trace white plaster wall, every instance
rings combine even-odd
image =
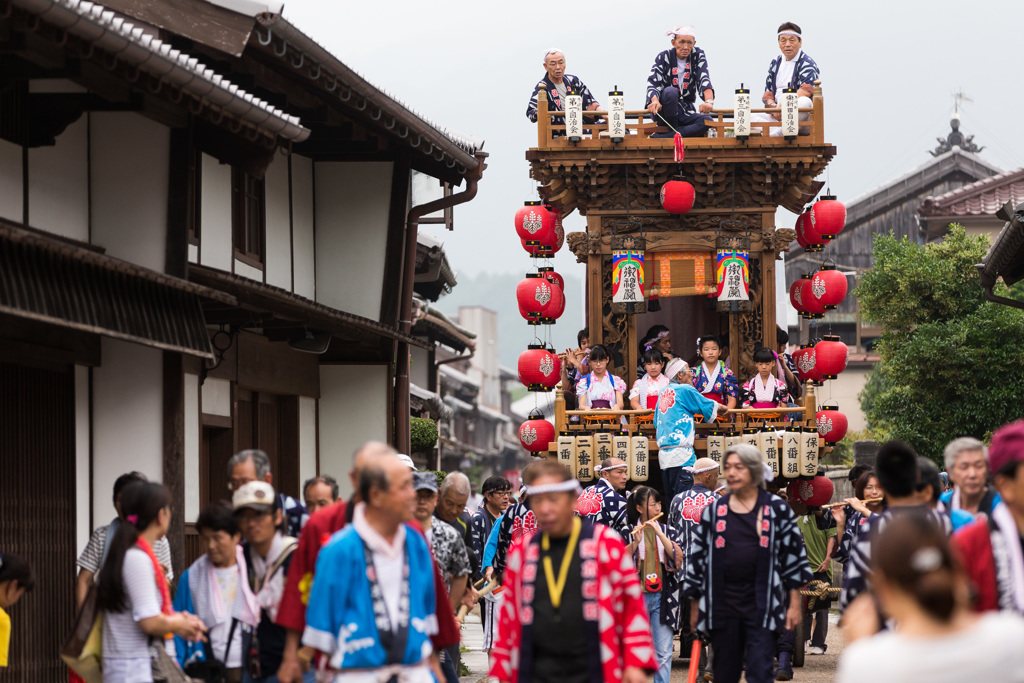
[[[839,410],[847,416],[850,431],[861,431],[867,428],[866,418],[860,406],[858,395],[863,389],[867,381],[868,370],[863,368],[847,368],[844,372],[840,373],[835,380],[828,381],[824,386],[817,389],[816,398],[818,407],[830,400],[838,402]]]
[[[231,417],[231,385],[229,380],[207,378],[202,385],[202,413],[225,417]]]
[[[0,217],[20,223],[23,217],[23,188],[22,165],[22,148],[5,140],[0,140]]]
[[[264,262],[267,283],[291,291],[291,231],[289,207],[288,168],[288,157],[276,153],[265,175],[266,213],[266,251]]]
[[[134,113],[115,112],[92,114],[92,242],[105,248],[108,254],[161,272],[165,271],[169,170],[170,132],[168,128]]]
[[[231,221],[232,217],[231,208],[231,166],[222,164],[212,157],[202,153],[201,161],[200,224],[200,252],[201,264],[231,273],[233,260]]]
[[[188,244],[188,261],[191,263],[198,264],[199,250],[198,246],[194,244]]]
[[[415,346],[410,348],[411,363],[410,376],[411,382],[417,386],[425,390],[429,390],[430,374],[432,370],[428,350]]]
[[[29,182],[29,203],[28,224],[33,227],[84,242],[89,242],[88,158],[87,153],[89,127],[86,116],[82,116],[68,127],[56,140],[56,145],[31,148],[28,154]]]
[[[200,411],[199,400],[200,396],[198,375],[185,373],[184,378],[184,474],[186,482],[200,482]],[[200,510],[200,495],[198,486],[193,485],[184,487],[185,523],[194,523],[198,517]]]
[[[348,477],[354,451],[368,440],[387,441],[387,368],[383,365],[320,365],[319,432],[320,472],[334,476],[340,483],[342,496],[347,497],[352,493]]]
[[[234,273],[259,282],[264,282],[264,274],[263,270],[251,266],[236,259],[234,261]]]
[[[75,417],[76,502],[76,530],[77,556],[84,550],[92,531],[90,521],[91,500],[89,484],[90,469],[91,430],[89,409],[90,397],[89,368],[84,366],[74,366]],[[104,520],[103,524],[110,520]]]
[[[300,483],[318,475],[316,457],[317,443],[316,439],[317,413],[317,400],[310,397],[299,397],[299,451]]]
[[[111,498],[114,482],[119,475],[129,471],[140,471],[153,481],[162,481],[163,465],[163,393],[162,352],[142,345],[104,338],[101,342],[102,365],[93,369],[93,401],[92,440],[93,464],[93,514],[96,525],[107,524],[115,514]]]
[[[293,154],[291,158],[292,176],[292,218],[294,265],[294,293],[309,299],[315,299],[316,292],[314,248],[314,188],[313,181],[314,175],[312,159]]]
[[[317,301],[328,306],[375,320],[380,319],[392,173],[392,162],[326,162],[316,164],[316,289]]]

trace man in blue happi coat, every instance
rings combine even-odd
[[[600,105],[580,78],[574,75],[566,73],[566,62],[564,53],[559,48],[551,48],[544,53],[543,66],[546,72],[544,76],[535,86],[525,114],[531,122],[537,122],[538,118],[537,114],[538,98],[541,84],[545,86],[549,110],[565,111],[565,97],[571,92],[581,96],[584,110],[591,111],[600,109]],[[552,124],[563,124],[565,119],[552,117]],[[585,117],[584,122],[593,122],[593,118]]]
[[[704,137],[706,130],[705,121],[712,119],[706,114],[714,108],[714,92],[710,77],[707,58],[703,50],[695,46],[695,30],[688,25],[666,32],[671,38],[671,48],[660,53],[656,56],[648,81],[646,107],[655,122],[672,127],[684,137]],[[698,93],[703,101],[696,105]]]
[[[795,88],[799,94],[798,105],[799,109],[812,108],[814,81],[820,78],[820,71],[815,61],[802,50],[802,34],[799,26],[791,22],[785,22],[778,28],[778,42],[781,54],[775,57],[769,67],[762,102],[766,108],[776,108],[781,94],[785,88]],[[780,117],[766,113],[755,113],[751,115],[751,122],[778,122]],[[770,129],[770,135],[774,137],[782,137],[782,126],[775,126]],[[807,121],[810,117],[810,112],[799,113],[799,121]],[[808,134],[807,128],[801,128],[800,135]]]
[[[416,505],[412,471],[395,456],[387,455],[368,463],[360,474],[359,485],[362,502],[355,509],[352,524],[337,532],[319,553],[308,605],[303,643],[328,655],[330,666],[342,677],[346,674],[375,674],[380,681],[395,678],[403,683],[435,683],[430,667],[431,637],[437,630],[432,558],[425,538],[410,524]]]

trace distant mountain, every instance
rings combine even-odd
[[[516,369],[519,354],[533,341],[535,334],[543,334],[547,327],[530,327],[519,313],[515,292],[518,284],[522,278],[522,274],[488,274],[482,273],[474,277],[460,275],[452,293],[442,296],[435,305],[444,314],[455,319],[460,306],[482,306],[498,312],[499,356],[500,364]],[[576,334],[583,326],[584,316],[581,278],[562,273],[565,278],[566,309],[556,324],[550,327],[552,343],[559,352],[576,345]]]

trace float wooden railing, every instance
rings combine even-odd
[[[564,134],[565,124],[552,123],[552,118],[564,119],[564,111],[549,110],[545,89],[543,85],[538,96],[538,149],[613,149],[617,147],[630,148],[673,148],[673,138],[651,138],[651,134],[661,131],[672,132],[665,125],[643,120],[651,115],[645,110],[626,110],[626,135],[622,142],[614,142],[609,138],[607,121],[583,124],[584,138],[578,142],[570,142]],[[716,137],[688,138],[687,146],[731,147],[771,147],[791,145],[824,145],[824,105],[820,80],[815,82],[813,93],[813,108],[800,108],[799,113],[810,113],[809,121],[800,121],[801,135],[791,140],[770,136],[771,129],[781,126],[781,122],[751,123],[752,131],[761,131],[745,140],[731,136],[734,109],[713,109],[709,114],[715,118],[707,126],[714,130]],[[583,111],[585,118],[608,118],[607,110]],[[751,108],[751,113],[779,113],[779,108]]]

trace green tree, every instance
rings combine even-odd
[[[910,443],[921,453],[939,461],[944,445],[955,437],[968,435],[983,439],[999,426],[1022,416],[1021,396],[1024,385],[1024,311],[985,300],[975,268],[989,248],[985,237],[969,237],[961,226],[954,225],[943,242],[923,246],[890,236],[877,237],[874,248],[875,265],[862,279],[855,291],[863,319],[884,329],[876,348],[882,361],[859,397],[871,430]]]

